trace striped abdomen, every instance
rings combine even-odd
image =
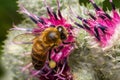
[[[32,52],[31,56],[32,58],[32,62],[35,69],[39,70],[43,67],[45,63],[47,58],[47,54],[49,50],[49,47],[45,47],[45,45],[43,45],[42,41],[41,43],[39,42],[40,43],[37,42],[33,44]]]

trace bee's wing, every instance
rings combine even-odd
[[[17,35],[13,40],[12,42],[16,44],[32,44],[33,42],[34,37],[35,39],[35,35],[31,33],[25,33],[23,34]]]

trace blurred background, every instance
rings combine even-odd
[[[0,0],[0,58],[3,53],[2,52],[2,45],[4,45],[4,42],[3,42],[6,38],[7,31],[11,28],[13,23],[17,24],[21,22],[23,18],[21,17],[22,16],[15,11],[18,9],[16,1],[18,0]],[[0,78],[4,73],[4,69],[0,61]]]
[[[3,53],[2,52],[2,45],[4,45],[4,41],[6,38],[7,31],[11,28],[13,23],[16,24],[18,24],[23,20],[22,15],[21,15],[16,12],[18,9],[16,1],[18,0],[0,0],[0,58]],[[108,0],[102,0],[101,3],[98,4],[104,7],[102,8],[105,10],[109,9],[110,10],[111,9],[110,2],[109,4]],[[5,70],[4,69],[4,65],[3,67],[0,61],[0,77],[4,74]],[[87,5],[88,3],[89,5],[89,1],[87,0],[79,0],[80,5],[83,4]],[[118,2],[120,2],[119,0],[115,0],[113,1],[117,8],[120,8],[120,6]]]

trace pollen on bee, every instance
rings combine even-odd
[[[40,79],[41,80],[48,80],[48,78],[52,80],[54,80],[61,79],[59,80],[67,79],[72,80],[73,77],[68,77],[72,75],[69,68],[67,61],[67,59],[69,55],[73,49],[74,45],[70,45],[76,40],[74,40],[74,36],[72,33],[71,24],[62,16],[60,9],[60,5],[59,0],[56,0],[57,6],[58,7],[57,12],[53,12],[53,11],[50,6],[47,5],[47,1],[45,0],[42,1],[44,2],[47,12],[48,16],[44,17],[42,16],[38,17],[38,16],[33,14],[29,12],[21,5],[19,5],[20,9],[20,13],[21,12],[27,15],[37,26],[36,28],[32,28],[31,33],[34,37],[35,36],[33,40],[32,41],[32,46],[31,59],[33,66],[35,70],[32,70],[30,67],[30,74],[31,74],[36,77]],[[15,27],[14,30],[22,30],[29,31],[28,29],[20,28]],[[27,69],[29,66],[29,65],[24,68],[23,67],[23,71]],[[59,30],[57,29],[59,25],[60,26],[61,26]],[[67,35],[67,31],[69,33],[71,33]],[[67,74],[65,73],[69,73],[69,75]],[[64,76],[62,75],[60,74],[64,74]],[[24,40],[23,38],[22,40]],[[25,41],[24,43],[26,43]],[[47,57],[48,55],[48,59]]]
[[[52,69],[56,67],[56,62],[52,60],[50,60],[49,63],[49,67],[52,68]]]

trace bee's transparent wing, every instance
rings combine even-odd
[[[13,40],[12,42],[16,44],[32,44],[33,42],[34,37],[35,39],[35,35],[31,33],[25,33],[23,34],[17,35]]]

